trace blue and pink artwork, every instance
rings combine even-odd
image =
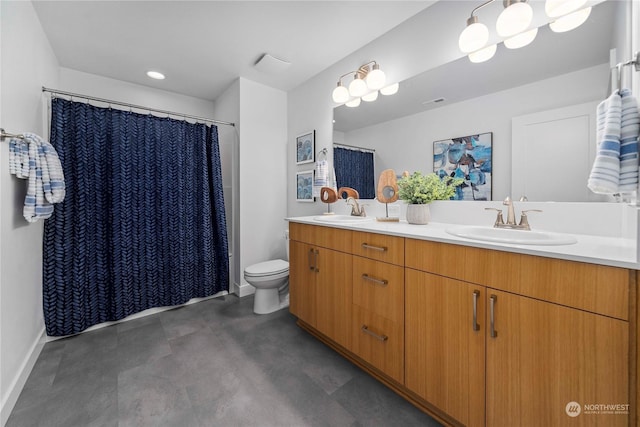
[[[492,132],[484,133],[434,142],[434,172],[441,177],[447,176],[464,179],[464,183],[456,188],[456,193],[452,200],[492,200]]]

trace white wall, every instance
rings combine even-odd
[[[21,215],[27,183],[10,175],[8,169],[8,142],[0,142],[0,378],[0,425],[4,425],[43,345],[42,339],[44,328],[42,309],[42,223],[28,224]],[[11,133],[31,132],[41,135],[45,134],[41,85],[58,85],[58,64],[31,3],[1,1],[0,6],[0,49],[2,53],[0,68],[0,125]]]
[[[343,138],[345,144],[376,149],[376,177],[382,170],[390,168],[401,174],[403,170],[429,172],[433,171],[433,142],[471,134],[493,132],[493,200],[502,200],[511,193],[512,160],[511,143],[512,130],[511,119],[518,116],[593,101],[594,105],[605,96],[608,64],[590,68],[446,106],[346,133]]]
[[[284,92],[240,77],[239,164],[239,237],[240,271],[255,263],[278,258],[286,259],[284,236],[287,192],[284,184],[287,180],[287,96]],[[247,284],[243,277],[239,277],[242,288],[237,293],[241,296],[255,292],[254,288]]]
[[[239,202],[239,135],[240,113],[240,80],[235,80],[216,100],[213,114],[216,119],[235,123],[237,126],[218,126],[221,154],[226,159],[231,159],[231,164],[223,165],[223,180],[225,188],[225,206],[227,214],[229,251],[233,254],[230,259],[230,281],[232,286],[230,292],[238,293],[237,289],[239,285],[240,269],[239,254],[236,254],[236,248],[240,248],[239,235],[239,223],[240,213],[238,208]]]

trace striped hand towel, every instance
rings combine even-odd
[[[620,137],[621,115],[621,96],[616,92],[597,106],[597,141],[598,145],[596,157],[588,180],[588,188],[595,193],[606,194],[613,194],[618,192],[620,177]]]
[[[632,192],[638,190],[638,171],[639,163],[638,140],[640,129],[640,116],[637,101],[629,89],[622,89],[620,93],[621,95],[621,125],[620,148],[620,173],[619,192],[626,193]]]
[[[320,160],[316,162],[315,169],[315,175],[313,189],[313,197],[320,197],[320,191],[322,187],[328,186],[329,176],[329,166],[327,160]]]
[[[35,222],[41,219],[49,218],[53,212],[53,207],[51,203],[58,203],[64,200],[65,194],[65,183],[61,164],[54,147],[37,135],[30,133],[24,133],[24,140],[14,139],[10,140],[10,172],[20,179],[28,179],[28,184],[23,211],[23,215],[28,222]]]

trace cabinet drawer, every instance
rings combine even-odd
[[[351,249],[352,231],[343,229],[305,224],[289,222],[289,235],[291,240],[308,243],[312,245],[337,250],[343,252],[349,252]]]
[[[360,257],[353,256],[353,303],[389,320],[400,323],[404,321],[404,271],[402,267]]]
[[[376,368],[400,383],[404,384],[404,328],[403,323],[394,322],[371,312],[354,304],[353,308],[352,337],[352,347],[354,353]]]
[[[359,255],[368,258],[403,266],[404,264],[404,238],[374,233],[358,232],[353,232],[352,237],[352,254]]]
[[[626,269],[550,258],[411,239],[406,239],[406,263],[407,267],[498,289],[526,296],[625,320],[629,320],[628,309],[629,285],[635,278],[635,272]]]

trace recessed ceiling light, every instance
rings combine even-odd
[[[163,75],[162,73],[155,71],[148,71],[147,74],[148,77],[159,80],[165,79],[164,73]]]

